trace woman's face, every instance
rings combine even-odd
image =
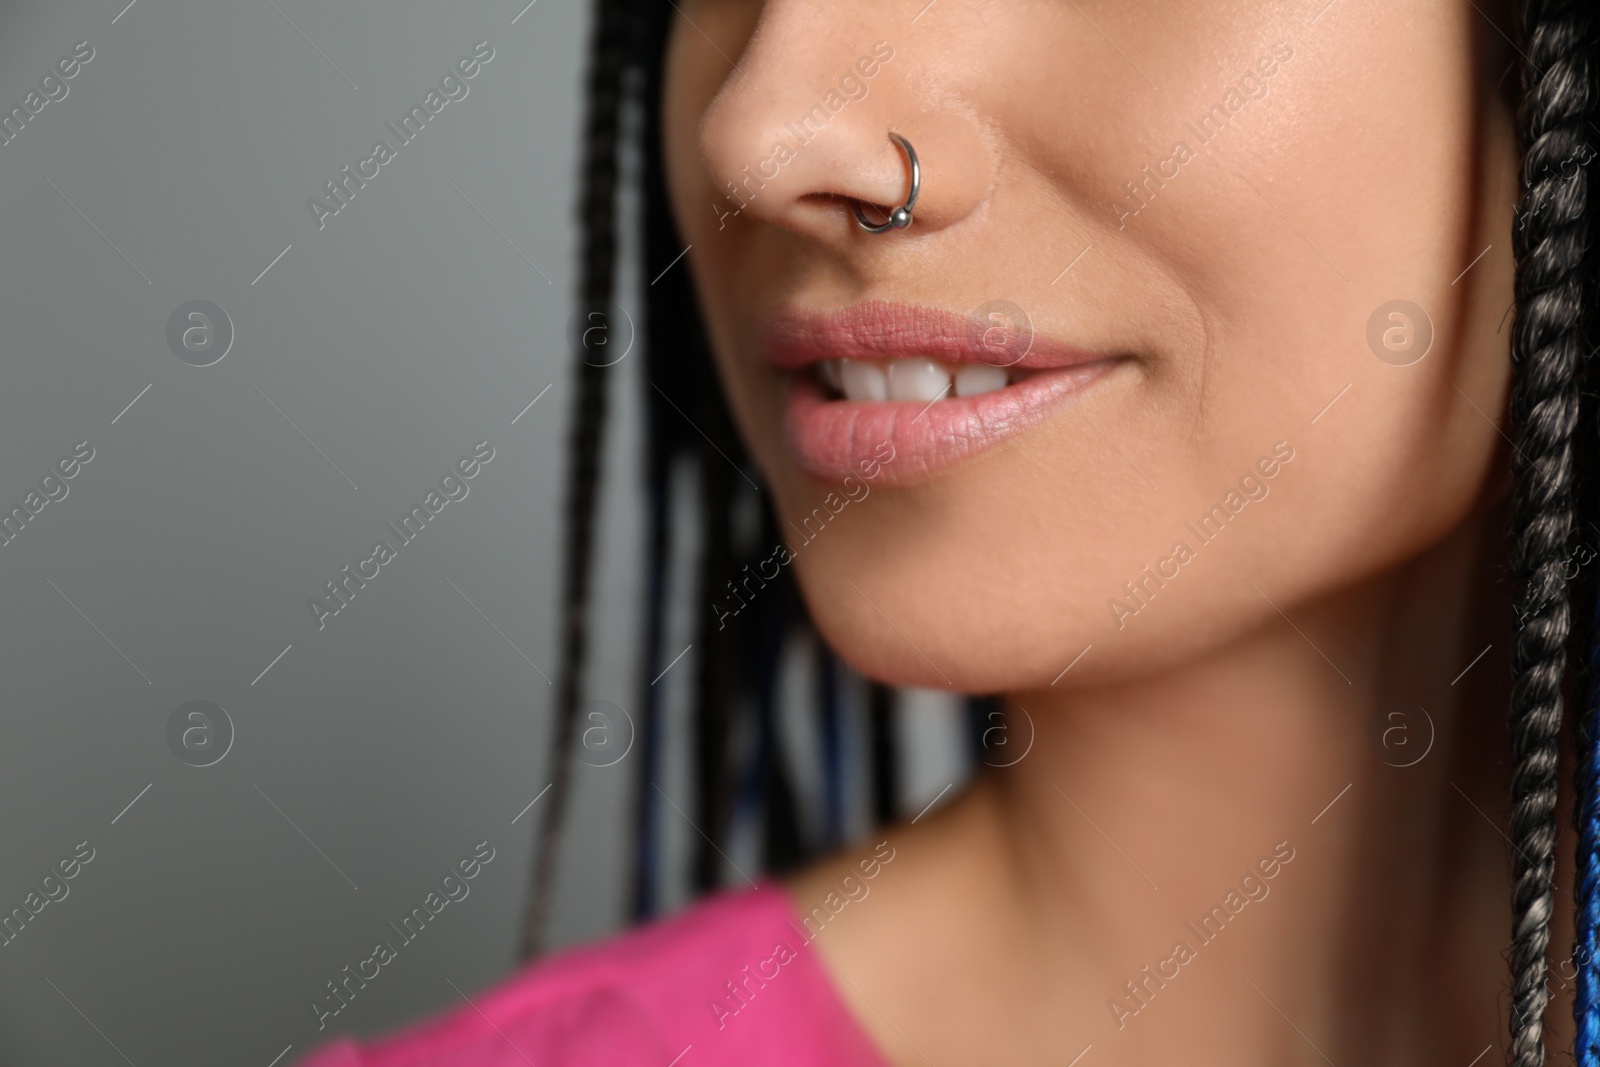
[[[951,0],[678,0],[667,57],[664,109],[669,189],[728,398],[772,490],[806,600],[825,637],[860,670],[895,683],[1008,693],[1049,686],[1072,663],[1069,683],[1115,680],[1193,655],[1418,554],[1479,508],[1502,455],[1515,170],[1509,43],[1468,0],[1011,0],[960,4]],[[903,202],[910,175],[889,130],[905,135],[921,159],[922,185],[909,229],[874,235],[856,225],[850,200],[888,208]]]

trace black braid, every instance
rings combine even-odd
[[[570,791],[575,730],[587,653],[595,518],[610,377],[604,356],[575,343],[577,386],[572,409],[565,502],[562,624],[555,712],[554,771],[551,795],[543,810],[521,945],[523,959],[538,955],[550,907],[564,815]],[[580,200],[582,243],[580,311],[611,316],[617,254],[615,203],[618,181],[618,141],[625,69],[631,57],[631,6],[628,0],[598,0],[595,11],[582,160]]]
[[[875,822],[881,826],[890,823],[899,817],[900,798],[899,737],[895,716],[897,692],[891,687],[875,681],[868,684],[868,726],[872,773],[872,808]]]
[[[646,287],[642,328],[644,372],[641,391],[645,425],[641,440],[647,502],[645,613],[640,677],[640,755],[635,767],[634,883],[632,915],[642,922],[658,912],[658,883],[662,856],[658,817],[664,806],[657,791],[665,748],[662,706],[668,684],[655,684],[679,650],[666,650],[668,594],[681,592],[669,571],[674,550],[672,497],[676,474],[693,459],[693,444],[700,439],[667,400],[689,391],[681,384],[682,368],[692,362],[702,334],[694,311],[686,264],[678,263],[683,250],[670,209],[665,181],[659,91],[670,5],[645,2],[639,16],[643,226],[643,275],[656,283]],[[694,670],[692,665],[677,668],[680,672]],[[680,265],[682,275],[668,269]]]
[[[729,747],[742,676],[746,673],[749,618],[744,612],[724,625],[716,619],[710,605],[731,600],[725,584],[735,576],[732,513],[738,475],[708,447],[696,450],[700,458],[702,526],[706,540],[700,571],[698,603],[703,605],[696,645],[703,651],[697,662],[696,695],[693,724],[696,785],[693,814],[697,828],[691,870],[691,884],[696,893],[712,890],[721,883],[724,860],[718,848],[730,822],[734,789]]]
[[[845,797],[842,711],[840,698],[841,668],[836,656],[826,643],[818,636],[813,639],[813,669],[819,693],[818,735],[822,754],[822,807],[818,845],[821,849],[830,850],[840,847],[845,839]]]
[[[755,705],[758,718],[758,752],[756,757],[763,817],[762,864],[767,871],[780,875],[793,871],[811,857],[813,845],[803,829],[799,803],[788,758],[789,747],[782,725],[779,682],[785,654],[799,609],[799,596],[791,568],[782,568],[760,593],[754,625],[756,678]],[[775,519],[769,512],[764,514],[760,544],[773,545],[780,536]],[[823,703],[819,692],[817,711]]]
[[[639,681],[638,759],[634,803],[634,856],[630,913],[637,922],[651,918],[657,911],[657,877],[659,866],[659,838],[656,821],[658,809],[656,787],[663,746],[662,700],[663,688],[655,684],[665,665],[662,653],[672,543],[669,498],[671,467],[650,456],[646,457],[647,486],[646,587],[642,643],[642,670]]]
[[[1555,843],[1558,759],[1570,608],[1565,570],[1573,518],[1572,436],[1577,412],[1575,374],[1582,351],[1586,177],[1565,178],[1562,163],[1578,157],[1591,107],[1586,27],[1579,5],[1568,0],[1527,0],[1521,11],[1525,59],[1520,125],[1525,149],[1525,189],[1514,234],[1517,314],[1511,347],[1515,373],[1510,408],[1517,441],[1513,454],[1511,556],[1526,613],[1514,640],[1511,728],[1515,764],[1512,789],[1513,938],[1511,948],[1511,1063],[1516,1067],[1541,1067]]]

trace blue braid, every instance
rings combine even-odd
[[[1579,793],[1579,837],[1576,878],[1577,911],[1574,950],[1576,977],[1574,1012],[1576,1024],[1575,1057],[1578,1067],[1600,1067],[1600,960],[1597,956],[1597,939],[1600,935],[1600,734],[1594,714],[1600,706],[1600,639],[1590,648],[1588,696],[1581,719]],[[1594,633],[1600,638],[1600,597],[1596,597]]]

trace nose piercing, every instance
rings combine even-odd
[[[910,167],[910,186],[906,201],[902,206],[893,209],[883,224],[873,224],[863,214],[860,201],[852,201],[852,210],[859,226],[870,233],[882,233],[894,229],[904,229],[912,223],[912,212],[920,192],[921,172],[917,154],[908,140],[898,133],[890,132],[887,136],[904,151]]]

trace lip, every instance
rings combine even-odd
[[[1121,357],[1083,349],[1028,331],[1009,350],[984,344],[984,324],[967,316],[925,306],[869,302],[826,313],[788,308],[766,321],[761,332],[763,354],[774,367],[788,373],[790,389],[785,414],[785,434],[791,455],[808,475],[832,483],[847,475],[873,476],[880,485],[905,485],[932,475],[1026,432],[1122,361]],[[831,396],[806,369],[828,359],[888,360],[921,356],[948,362],[986,362],[1030,371],[1026,377],[1001,389],[969,397],[947,397],[931,403],[912,401],[853,402]]]

